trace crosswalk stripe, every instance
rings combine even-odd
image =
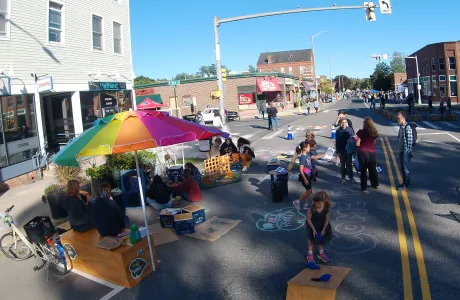
[[[458,129],[460,128],[459,126],[452,124],[448,122],[442,121],[444,122],[440,122],[450,127]]]
[[[435,125],[428,121],[422,121],[422,123],[423,123],[430,127],[434,129],[438,129],[437,130],[441,129],[439,126]]]
[[[247,134],[240,137],[247,139],[248,139],[252,137],[253,136],[255,135],[253,134]]]
[[[271,139],[276,136],[280,134],[285,130],[283,129],[276,131],[273,133],[269,135],[262,137],[262,139]]]
[[[232,136],[241,134],[237,132],[235,133],[231,133]]]

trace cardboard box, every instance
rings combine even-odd
[[[160,221],[161,227],[166,228],[174,228],[174,218],[175,214],[162,214],[160,211]],[[180,208],[178,209],[169,209],[172,210],[179,214],[181,213],[181,209]]]
[[[194,223],[196,225],[200,224],[206,221],[205,210],[203,207],[196,205],[189,205],[191,206],[184,207],[183,210],[184,212],[191,213],[193,217]]]
[[[193,218],[192,213],[182,213],[174,215],[174,227],[176,231],[176,234],[180,234],[180,235],[188,233],[193,233],[195,232],[194,228],[195,224],[195,222]]]

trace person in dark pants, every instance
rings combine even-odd
[[[267,107],[267,111],[268,125],[268,130],[272,130],[272,123],[271,114],[270,107]]]
[[[413,139],[412,128],[407,124],[405,112],[402,111],[397,114],[397,120],[400,127],[398,135],[398,145],[400,162],[400,166],[401,172],[403,176],[403,181],[398,187],[399,190],[407,190],[410,184],[411,180],[411,165],[412,151]]]
[[[429,96],[428,101],[428,108],[431,110],[433,107],[432,96]]]
[[[367,170],[369,173],[369,177],[372,188],[377,189],[379,184],[378,179],[378,174],[376,168],[376,152],[375,145],[378,135],[378,133],[372,120],[370,117],[364,119],[363,128],[357,132],[357,139],[356,144],[359,148],[358,149],[358,157],[360,166],[361,184],[361,191],[366,194],[370,194],[367,190]]]
[[[347,119],[342,119],[340,122],[340,126],[336,132],[336,149],[340,156],[341,173],[342,179],[342,183],[346,183],[345,179],[346,171],[347,170],[350,181],[354,181],[353,175],[352,160],[352,154],[347,154],[346,147],[348,140],[354,135],[352,128],[348,127]]]
[[[408,109],[408,114],[410,115],[412,113],[413,109],[414,98],[414,94],[410,94],[407,99]]]

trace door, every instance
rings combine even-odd
[[[175,110],[177,107],[177,96],[176,98],[174,97],[169,97],[169,108]]]

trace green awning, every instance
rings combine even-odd
[[[163,104],[160,94],[153,94],[155,95],[150,95],[136,96],[136,104],[140,104],[142,102],[147,98],[148,98],[152,100],[157,103]]]

